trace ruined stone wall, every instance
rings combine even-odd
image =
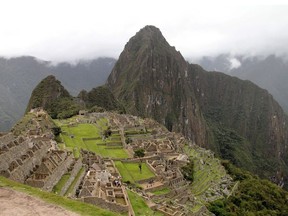
[[[169,184],[170,186],[179,187],[185,185],[186,183],[183,177],[179,177],[174,179],[169,180]]]
[[[4,145],[13,140],[15,140],[15,135],[14,137],[13,133],[9,133],[7,134],[6,134],[2,136],[0,136],[0,148]]]
[[[70,172],[70,176],[69,178],[63,187],[60,193],[60,195],[62,195],[63,196],[68,189],[71,184],[74,180],[80,170],[82,166],[82,160],[80,159],[78,159],[75,164],[72,171]]]
[[[107,209],[112,211],[121,213],[128,212],[128,205],[124,206],[120,205],[116,203],[108,202],[102,199],[103,198],[93,197],[84,197],[86,198],[82,198],[82,199],[84,202],[99,206],[102,208]]]
[[[156,177],[152,177],[150,178],[137,181],[135,181],[139,184],[147,183],[148,182],[157,180],[156,179]]]
[[[21,155],[26,154],[29,148],[29,141],[27,140],[24,141],[18,145],[12,146],[10,149],[7,145],[9,144],[10,141],[14,142],[14,138],[7,143],[4,143],[2,147],[3,148],[4,146],[4,144],[7,149],[7,151],[2,153],[0,156],[0,170],[6,170],[9,168],[9,164],[13,161],[21,157]]]
[[[18,167],[14,170],[11,172],[10,179],[23,183],[26,179],[31,173],[33,169],[36,165],[40,165],[42,161],[43,157],[45,157],[50,146],[46,143],[41,144],[43,145],[38,145],[40,148],[34,152],[33,151],[33,156],[31,156],[24,161],[23,160],[23,165]]]
[[[175,193],[177,192],[173,190],[168,193],[167,194],[153,195],[153,198],[162,199],[166,198],[170,198],[178,194]]]
[[[130,163],[128,162],[134,163],[142,161],[143,162],[147,160],[159,160],[160,158],[160,156],[156,155],[155,156],[147,157],[138,158],[122,159],[118,159],[121,161],[125,163]]]
[[[64,174],[65,174],[72,163],[73,161],[73,154],[69,154],[71,155],[67,156],[66,160],[65,160],[56,168],[55,169],[52,174],[45,179],[45,184],[43,188],[43,189],[48,191],[52,191],[53,187],[55,186]]]
[[[69,197],[75,198],[76,191],[85,175],[86,175],[87,170],[86,166],[85,169],[83,173],[82,173],[72,189],[71,190],[71,194],[68,194]]]

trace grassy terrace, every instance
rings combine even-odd
[[[75,157],[79,157],[79,152],[81,148],[86,149],[88,149],[84,142],[83,142],[82,138],[96,137],[100,137],[99,130],[94,125],[90,124],[80,124],[74,127],[62,126],[62,131],[63,131],[61,135],[62,139],[65,143],[66,148],[70,150],[73,150],[74,154]]]
[[[205,163],[206,164],[200,165],[200,158],[201,160],[199,153],[195,150],[191,148],[185,148],[186,154],[190,156],[194,159],[194,171],[195,169],[194,176],[194,180],[192,184],[192,191],[196,196],[200,196],[206,191],[214,184],[218,182],[221,182],[221,178],[226,175],[226,171],[225,170],[221,165],[219,161],[218,162],[216,158],[212,160],[213,159],[206,158]],[[201,171],[201,165],[203,169]]]
[[[61,135],[62,140],[65,144],[66,149],[73,151],[75,157],[77,158],[79,157],[80,149],[84,149],[89,150],[98,154],[104,157],[117,158],[123,159],[124,158],[128,158],[129,156],[125,149],[123,149],[120,136],[117,134],[112,135],[111,139],[109,138],[104,141],[102,140],[101,136],[103,129],[106,129],[107,125],[107,119],[103,118],[98,121],[96,125],[90,124],[78,124],[77,126],[69,127],[67,125],[63,125],[63,122],[57,122],[57,125],[61,125],[63,133]],[[93,140],[85,140],[85,138],[93,138]]]
[[[171,190],[168,188],[164,188],[154,191],[150,192],[153,193],[155,195],[161,195],[168,194]]]
[[[96,206],[92,205],[86,203],[73,200],[54,194],[53,193],[45,192],[37,188],[30,187],[30,186],[18,183],[5,178],[1,176],[0,177],[0,187],[6,187],[11,188],[15,190],[23,192],[29,195],[31,195],[39,198],[49,203],[57,205],[62,207],[66,209],[85,216],[118,216],[119,214],[102,209]]]
[[[70,174],[64,174],[59,181],[54,187],[52,191],[57,194],[59,194],[64,186],[66,182],[67,182],[70,177]]]
[[[144,163],[142,163],[142,172],[140,173],[139,167],[139,163],[123,163],[120,161],[115,161],[115,164],[122,177],[124,182],[126,181],[130,181],[131,183],[135,183],[140,180],[148,179],[155,176],[153,172],[151,172],[147,165]]]
[[[77,174],[75,178],[67,190],[64,195],[66,196],[70,194],[75,186],[75,185],[79,179],[82,173],[85,171],[83,167],[82,167]]]
[[[129,190],[127,190],[129,198],[130,201],[134,211],[135,215],[152,216],[162,216],[163,214],[154,211],[148,207],[144,199],[137,194]]]
[[[119,158],[121,159],[128,158],[129,156],[127,152],[123,149],[122,144],[117,146],[112,146],[108,148],[107,148],[106,144],[101,143],[101,144],[95,140],[88,140],[83,142],[85,143],[85,144],[89,150],[99,154],[103,157]]]

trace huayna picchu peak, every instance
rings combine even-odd
[[[288,167],[288,118],[279,105],[267,91],[250,82],[218,72],[207,72],[198,65],[188,63],[178,51],[168,43],[158,28],[149,25],[143,28],[129,40],[114,67],[105,85],[96,87],[89,91],[83,90],[75,97],[71,96],[58,79],[51,75],[42,80],[32,92],[25,116],[17,123],[9,133],[0,134],[0,189],[6,185],[45,198],[46,201],[58,204],[81,215],[127,215],[131,216],[146,215],[172,216],[249,215],[288,215],[288,193],[283,188],[287,187]]]
[[[273,179],[282,185],[284,178],[287,182],[287,167],[288,159],[287,149],[288,139],[287,118],[282,109],[269,93],[265,90],[248,81],[244,81],[224,74],[207,72],[198,65],[188,63],[176,49],[168,44],[158,28],[151,26],[146,26],[129,40],[109,76],[107,84],[116,97],[124,104],[127,112],[136,115],[153,118],[164,125],[171,131],[181,132],[195,144],[211,149],[224,159],[229,159],[235,164],[269,179]]]
[[[62,86],[60,81],[55,78],[55,76],[49,75],[38,84],[32,93],[27,107],[26,112],[29,112],[31,109],[41,107],[47,111],[49,115],[53,118],[67,118],[77,114],[80,108],[75,102],[73,98],[66,89]]]

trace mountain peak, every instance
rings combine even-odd
[[[156,36],[164,38],[159,28],[156,27],[151,25],[148,25],[144,27],[145,28],[140,29],[140,31],[136,33],[136,37],[138,35],[144,36],[148,38],[152,38]]]
[[[74,102],[72,97],[66,89],[62,86],[60,81],[56,79],[54,75],[50,75],[45,78],[36,86],[31,95],[26,111],[27,112],[34,108],[41,107],[48,112],[49,115],[53,118],[66,118],[76,114],[79,109],[78,105]]]
[[[132,51],[137,51],[141,50],[141,48],[149,49],[153,49],[157,47],[170,47],[169,43],[166,40],[159,29],[157,27],[149,25],[146,26],[136,33],[136,35],[131,38],[128,42],[125,47],[125,50]]]

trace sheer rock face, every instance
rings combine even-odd
[[[239,160],[244,160],[243,156],[248,157],[251,164],[240,162],[242,166],[251,171],[265,177],[278,176],[279,179],[283,176],[283,172],[287,174],[287,159],[288,129],[287,127],[288,119],[279,105],[268,92],[249,81],[245,81],[217,72],[206,72],[201,67],[194,65],[190,65],[189,75],[189,79],[194,89],[197,100],[201,110],[206,120],[218,128],[227,128],[234,131],[239,135],[245,139],[244,146],[239,146],[234,152],[238,151],[238,155],[235,153]],[[214,146],[216,152],[221,147]],[[239,153],[239,148],[242,148],[242,154]],[[210,127],[210,130],[215,130],[215,128]]]
[[[279,179],[287,175],[288,166],[287,147],[288,140],[287,129],[287,118],[278,104],[267,91],[248,81],[244,81],[221,73],[208,73],[198,65],[188,64],[179,52],[169,45],[158,28],[151,26],[146,26],[130,39],[126,45],[108,79],[107,85],[118,99],[124,104],[127,112],[136,115],[151,117],[164,124],[169,130],[182,132],[188,138],[199,145],[213,149],[218,155],[227,154],[239,161],[239,165],[258,174],[269,178],[278,175]],[[228,132],[228,143],[224,131]],[[236,142],[231,145],[229,139]],[[220,146],[224,142],[227,147]]]
[[[175,48],[170,46],[158,28],[151,26],[147,26],[142,29],[133,37],[129,41],[126,45],[108,79],[107,84],[118,99],[122,101],[125,105],[127,112],[136,115],[152,117],[172,131],[180,131],[194,142],[202,146],[206,141],[206,128],[204,120],[199,110],[193,90],[187,81],[187,72],[189,65],[182,56]]]

